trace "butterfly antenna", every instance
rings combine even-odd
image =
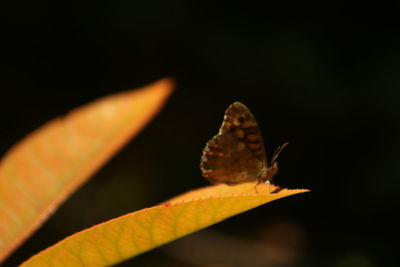
[[[272,167],[278,157],[280,153],[288,144],[288,142],[286,142],[280,146],[277,147],[273,154],[271,162],[271,165]]]

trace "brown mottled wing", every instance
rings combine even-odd
[[[235,184],[260,180],[265,173],[267,166],[266,156],[261,135],[256,120],[247,107],[237,101],[229,106],[225,113],[224,120],[218,134],[207,143],[202,155],[200,167],[204,177],[212,183],[218,183]]]

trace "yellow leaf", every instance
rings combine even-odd
[[[186,193],[157,206],[131,213],[98,225],[75,234],[34,256],[21,266],[108,266],[122,261],[161,245],[245,211],[274,200],[291,195],[309,191],[300,189],[296,190],[283,189],[277,193],[256,193],[253,182],[234,186],[219,185],[206,187]],[[266,192],[265,184],[256,188],[262,192]],[[277,188],[271,184],[269,189],[274,192]]]
[[[170,79],[164,79],[139,90],[128,91],[106,97],[74,110],[62,118],[54,119],[29,135],[19,143],[10,149],[0,163],[0,263],[35,230],[39,227],[60,204],[83,183],[105,162],[132,137],[139,132],[161,107],[163,103],[172,90],[173,84]]]

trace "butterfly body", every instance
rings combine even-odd
[[[261,134],[257,123],[253,115],[247,107],[239,102],[235,102],[229,106],[225,112],[224,120],[221,126],[218,134],[208,141],[202,155],[200,166],[203,176],[213,184],[224,183],[229,185],[233,185],[246,182],[255,182],[259,183],[266,182],[270,182],[279,169],[274,156],[270,167],[268,166],[267,159]]]

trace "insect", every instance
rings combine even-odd
[[[218,133],[205,146],[201,159],[200,168],[204,177],[213,184],[225,183],[223,184],[233,185],[246,182],[256,182],[255,187],[257,192],[257,185],[263,183],[271,184],[273,176],[277,174],[278,170],[277,158],[282,149],[287,146],[287,142],[277,148],[272,157],[270,164],[268,164],[261,134],[257,123],[253,115],[245,105],[239,102],[235,102],[226,109],[223,122]]]

